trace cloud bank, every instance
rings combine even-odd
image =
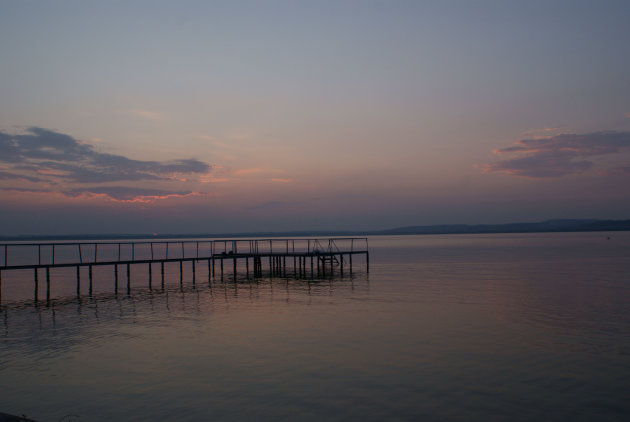
[[[0,179],[5,185],[4,189],[15,190],[24,186],[6,186],[6,182],[21,183],[28,182],[48,186],[50,191],[70,196],[76,196],[81,193],[107,197],[113,200],[131,201],[135,198],[159,198],[187,196],[194,193],[190,191],[153,189],[142,186],[133,187],[123,186],[101,186],[108,183],[119,183],[158,182],[162,185],[168,182],[181,180],[183,175],[195,175],[199,177],[208,175],[212,168],[209,164],[195,159],[184,159],[160,162],[152,161],[134,160],[121,155],[103,153],[96,151],[92,145],[79,141],[68,135],[37,127],[30,127],[25,134],[11,134],[0,131]],[[99,186],[69,188],[78,184],[95,184]],[[50,186],[57,187],[50,190]]]
[[[583,173],[593,168],[596,164],[599,157],[612,154],[619,154],[630,151],[630,132],[603,131],[585,134],[561,134],[549,137],[520,140],[513,146],[493,151],[497,155],[506,158],[493,163],[486,164],[483,168],[485,173],[506,173],[512,175],[533,178],[556,178],[569,175]]]

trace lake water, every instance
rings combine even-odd
[[[3,272],[3,305],[0,311],[0,412],[23,414],[41,421],[58,421],[67,414],[84,421],[231,420],[628,420],[630,409],[630,233],[565,233],[557,234],[519,234],[370,237],[370,273],[357,261],[352,276],[307,280],[280,277],[210,283],[199,276],[193,286],[189,272],[180,288],[178,272],[169,268],[164,290],[138,283],[127,296],[111,294],[111,270],[94,268],[98,288],[92,297],[76,298],[74,275],[52,274],[56,298],[49,307],[22,298],[32,290],[32,273]]]

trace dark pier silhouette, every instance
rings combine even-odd
[[[353,257],[363,255],[367,273],[369,269],[368,238],[354,238],[231,239],[170,240],[166,241],[140,240],[136,241],[80,242],[8,243],[0,244],[0,305],[2,301],[2,273],[11,270],[33,270],[34,300],[38,301],[40,277],[44,278],[46,285],[46,302],[51,300],[51,269],[76,267],[76,295],[81,296],[81,268],[87,267],[89,295],[92,295],[93,266],[112,266],[114,291],[119,290],[120,266],[126,271],[126,290],[130,292],[132,280],[132,267],[140,265],[148,266],[149,284],[153,282],[154,266],[159,266],[159,281],[163,288],[165,277],[164,263],[179,263],[179,281],[183,283],[184,263],[190,264],[193,284],[197,276],[198,263],[207,263],[206,267],[208,280],[221,279],[230,276],[235,281],[240,271],[247,279],[268,276],[291,276],[298,278],[331,277],[336,273],[343,276],[345,270],[352,275],[353,267]]]

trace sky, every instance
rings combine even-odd
[[[562,218],[630,219],[630,203],[630,1],[447,1],[58,1],[0,0],[0,236],[112,233],[213,233],[310,230],[371,230],[413,225],[507,223]]]

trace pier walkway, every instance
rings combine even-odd
[[[159,265],[162,285],[164,281],[164,263],[179,262],[180,282],[183,277],[183,262],[191,262],[194,282],[198,262],[207,262],[208,280],[214,279],[217,273],[223,280],[224,274],[224,263],[226,259],[235,280],[240,269],[247,276],[261,277],[265,272],[271,276],[281,276],[291,272],[302,277],[325,277],[333,275],[336,268],[341,276],[346,269],[352,274],[354,257],[362,254],[365,258],[366,269],[369,273],[368,238],[348,238],[312,238],[234,239],[152,240],[94,242],[60,242],[26,243],[16,242],[0,244],[0,304],[2,297],[2,273],[11,270],[32,270],[35,287],[35,301],[37,297],[40,270],[45,271],[46,299],[50,300],[50,269],[64,267],[76,267],[77,295],[81,292],[81,267],[88,267],[90,291],[92,284],[92,267],[97,266],[111,266],[114,270],[114,287],[118,290],[119,266],[126,267],[127,291],[131,286],[131,269],[133,265],[147,264],[151,283],[154,264]]]

